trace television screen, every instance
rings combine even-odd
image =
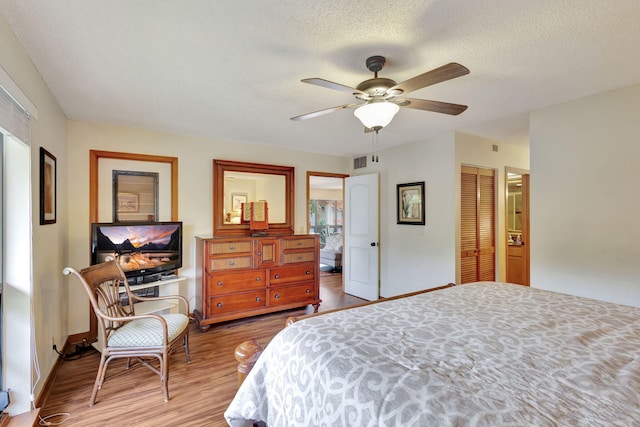
[[[143,276],[158,273],[166,273],[182,267],[182,222],[131,222],[129,223],[98,223],[92,224],[92,260],[94,264],[104,262],[109,256],[118,260],[127,277]]]

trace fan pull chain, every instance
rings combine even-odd
[[[379,134],[378,136],[379,129],[373,133],[372,138],[372,159],[371,159],[373,163],[379,163],[379,158],[378,154],[379,148]]]

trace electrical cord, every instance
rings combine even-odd
[[[55,426],[60,425],[67,421],[70,417],[70,413],[56,413],[58,414],[54,414],[44,417],[40,417],[39,415],[39,425],[46,426]],[[49,420],[55,417],[61,417],[61,419],[59,420],[53,421]]]
[[[82,345],[77,344],[75,351],[65,354],[61,353],[54,345],[54,349],[63,360],[68,361],[77,360],[84,357],[88,356],[97,352],[95,348],[88,344],[83,343]]]

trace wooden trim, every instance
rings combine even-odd
[[[162,163],[169,163],[171,167],[171,221],[178,221],[178,157],[151,155],[94,150],[90,150],[90,205],[89,209],[90,213],[90,223],[98,222],[98,165],[101,158]]]
[[[63,361],[63,357],[58,357],[49,373],[40,393],[35,402],[35,406],[38,408],[43,408],[51,391],[59,368]],[[79,343],[85,341],[89,333],[82,333],[68,336],[66,341],[60,351],[63,355],[66,354],[73,343]]]
[[[37,408],[32,410],[12,417],[2,418],[0,426],[5,427],[30,427],[37,426],[40,412],[42,408]]]
[[[264,164],[213,159],[213,233],[214,237],[230,237],[251,236],[250,224],[225,224],[223,218],[224,196],[224,171],[265,174],[283,176],[285,180],[285,223],[268,223],[268,229],[264,231],[270,235],[283,235],[294,234],[295,210],[295,168],[291,166]]]
[[[505,257],[505,273],[507,282],[510,279],[509,274],[510,270],[509,263],[509,225],[508,221],[509,215],[509,206],[508,202],[509,190],[509,173],[513,173],[521,175],[522,183],[522,239],[524,243],[522,248],[524,260],[524,283],[519,283],[525,286],[530,286],[530,192],[530,171],[525,169],[516,168],[505,166],[504,191],[504,210],[505,220],[504,235]]]
[[[324,177],[343,178],[342,193],[342,200],[344,204],[344,179],[349,177],[351,175],[345,174],[310,171],[307,171],[306,178],[306,228],[305,233],[309,233],[310,227],[309,219],[310,219],[309,203],[310,201],[310,178],[313,176]]]
[[[236,359],[239,363],[238,368],[238,387],[240,386],[263,351],[265,347],[255,339],[250,339],[242,343],[236,347],[235,354]],[[373,301],[369,301],[356,305],[300,316],[292,316],[287,318],[285,327],[302,320],[330,313],[338,312],[379,303],[417,295],[456,286],[453,282],[446,285],[391,297],[383,298]]]
[[[89,182],[90,186],[89,207],[89,221],[90,225],[98,221],[98,195],[99,160],[103,158],[161,163],[168,163],[171,167],[171,221],[178,221],[178,158],[174,157],[133,153],[114,152],[108,151],[90,150],[90,171]],[[94,341],[97,336],[97,321],[93,309],[89,305],[90,317],[90,326],[89,331],[83,334],[77,334],[78,336],[84,335],[81,340]]]

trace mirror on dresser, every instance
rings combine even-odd
[[[240,222],[241,204],[265,200],[268,204],[268,229],[264,231],[270,235],[293,234],[294,200],[294,167],[231,161],[227,160],[213,160],[213,186],[214,190],[213,213],[213,233],[215,237],[236,236],[250,236],[249,224]]]

